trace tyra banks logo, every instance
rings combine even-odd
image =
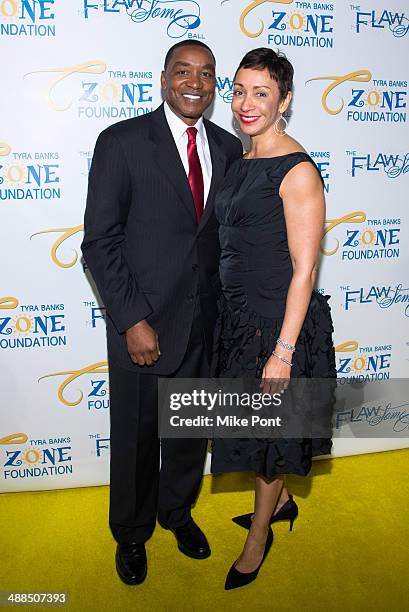
[[[25,349],[58,347],[67,345],[65,304],[20,304],[15,297],[2,297],[0,301],[1,314],[0,319],[0,350],[6,350]]]
[[[329,239],[328,234],[340,226],[347,223],[359,224],[364,222],[366,219],[366,214],[361,211],[355,211],[357,212],[348,213],[340,217],[326,220],[325,223],[325,228],[323,234],[322,244],[320,249],[322,254],[327,256],[331,256],[338,252],[340,245],[339,239],[331,237],[335,242],[335,244],[332,248],[328,246]]]
[[[74,110],[78,118],[87,120],[104,118],[111,119],[123,119],[135,117],[151,112],[153,108],[153,77],[152,70],[145,68],[138,70],[130,70],[116,67],[108,68],[104,61],[96,59],[69,66],[47,68],[31,71],[25,74],[25,78],[38,79],[42,82],[47,78],[45,89],[45,98],[50,108],[55,111],[62,112]]]
[[[372,73],[368,70],[357,70],[341,75],[332,75],[312,77],[306,81],[306,85],[318,81],[324,81],[328,82],[322,94],[321,101],[322,107],[326,113],[332,116],[344,115],[348,121],[378,123],[406,123],[407,91],[407,81],[388,78],[376,79],[372,78]],[[337,102],[334,98],[334,89],[342,93],[342,97],[338,97]]]
[[[5,480],[28,479],[55,476],[67,476],[73,473],[71,440],[69,436],[63,437],[53,437],[34,439],[30,439],[26,433],[16,433],[0,437],[1,466],[2,476]]]
[[[0,35],[5,36],[18,38],[29,37],[54,37],[56,33],[55,18],[55,0],[0,0]]]
[[[357,382],[389,379],[391,370],[392,345],[387,343],[380,343],[367,346],[358,344],[356,340],[345,342],[335,347],[336,356],[337,374],[339,379],[347,379],[351,382]]]
[[[333,4],[313,2],[302,2],[290,0],[255,0],[247,2],[239,17],[239,24],[241,32],[249,38],[256,38],[265,34],[265,43],[277,47],[332,48],[334,43]],[[223,0],[222,5],[235,1],[233,0]]]
[[[339,218],[327,220],[324,232],[325,246],[320,247],[323,255],[332,256],[338,253],[343,261],[369,260],[374,261],[381,259],[396,259],[400,257],[401,232],[401,218],[367,218],[366,212],[358,211]],[[328,233],[335,229],[337,227],[337,238],[328,237]],[[336,244],[329,248],[330,239]]]
[[[44,201],[61,199],[61,157],[58,151],[26,150],[14,151],[11,146],[6,143],[0,143],[0,197],[0,201]]]
[[[78,388],[74,398],[67,397],[66,393],[69,393],[69,386],[80,379],[85,381],[86,393],[87,398],[86,402],[88,410],[97,410],[109,408],[108,381],[107,373],[108,375],[108,365],[106,361],[101,361],[86,366],[77,370],[63,371],[56,372],[42,376],[39,381],[49,378],[60,377],[65,377],[58,387],[57,394],[59,400],[64,406],[73,407],[80,406],[84,399],[84,391]]]

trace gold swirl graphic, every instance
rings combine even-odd
[[[46,375],[38,379],[38,382],[45,378],[59,376],[68,376],[61,384],[58,389],[58,397],[61,403],[67,406],[77,406],[83,400],[83,392],[80,390],[80,396],[78,400],[71,402],[64,398],[64,391],[68,385],[81,376],[88,373],[99,374],[108,373],[108,363],[104,361],[95,363],[78,370],[58,372]]]
[[[0,142],[0,156],[6,156],[10,154],[11,150],[11,146],[6,143],[2,142]]]
[[[366,214],[361,211],[357,211],[352,213],[349,213],[339,218],[334,219],[330,220],[326,220],[325,223],[328,224],[323,233],[323,238],[334,228],[341,224],[346,222],[353,223],[363,223],[366,219]],[[320,247],[320,251],[325,255],[330,256],[334,254],[338,251],[339,247],[339,242],[340,241],[336,240],[336,247],[330,251],[326,251],[323,247]]]
[[[51,79],[48,83],[46,91],[46,98],[49,105],[54,111],[66,111],[72,106],[72,100],[64,106],[59,106],[53,99],[52,95],[57,85],[68,77],[74,74],[102,74],[106,71],[107,67],[105,62],[101,60],[92,60],[86,62],[67,67],[33,71],[25,74],[24,76],[28,76],[32,74],[57,73],[57,76]]]
[[[4,297],[0,297],[0,309],[14,309],[18,307],[19,303],[18,299],[14,297],[8,296]]]
[[[256,32],[249,32],[245,26],[244,22],[249,13],[259,6],[267,2],[277,3],[278,2],[281,4],[291,4],[294,0],[253,0],[242,12],[240,16],[240,28],[243,33],[248,37],[253,38],[259,37],[264,30],[264,23],[260,18],[260,29]]]
[[[312,81],[319,80],[329,80],[333,82],[324,90],[322,97],[322,105],[324,109],[328,114],[335,115],[339,114],[342,110],[344,106],[344,101],[341,97],[341,105],[336,109],[331,109],[327,104],[327,97],[331,91],[341,84],[348,81],[357,82],[369,82],[372,78],[371,71],[366,70],[352,72],[345,75],[337,76],[321,76],[312,78],[306,81],[306,84]]]
[[[358,350],[358,342],[356,341],[349,341],[342,343],[337,346],[334,347],[335,352],[353,352],[357,350]]]
[[[14,433],[16,434],[11,434],[7,436],[0,438],[0,444],[23,444],[27,442],[28,438],[27,434],[23,433]]]
[[[47,233],[61,233],[61,235],[53,244],[50,253],[52,261],[60,268],[69,268],[75,265],[78,260],[78,254],[76,250],[74,250],[75,256],[71,261],[67,262],[63,262],[57,255],[57,251],[63,242],[78,232],[83,231],[84,227],[83,224],[77,226],[65,228],[57,228],[39,231],[31,235],[30,239],[35,236]]]

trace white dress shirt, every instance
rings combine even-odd
[[[210,152],[207,136],[202,117],[200,117],[194,126],[198,131],[196,137],[197,150],[202,170],[204,186],[204,205],[206,205],[208,195],[212,176],[212,168]],[[165,101],[164,108],[165,115],[176,145],[187,176],[189,173],[189,168],[187,152],[188,137],[186,131],[189,126],[180,119],[173,111]]]

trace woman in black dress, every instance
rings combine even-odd
[[[223,291],[215,354],[218,377],[262,377],[266,390],[274,390],[276,383],[272,379],[288,380],[293,377],[336,378],[332,333],[333,329],[327,297],[313,291],[325,216],[325,203],[322,180],[317,167],[300,144],[285,132],[283,115],[291,102],[293,67],[286,58],[266,47],[248,52],[241,62],[234,78],[233,114],[243,133],[250,137],[251,146],[246,155],[231,166],[216,200],[216,215],[220,224],[221,259],[220,272]],[[285,486],[284,475],[288,473],[306,475],[310,471],[312,456],[330,453],[331,439],[271,439],[215,439],[213,444],[212,473],[253,470],[256,474],[254,513],[234,518],[235,522],[249,530],[243,551],[226,578],[226,589],[236,588],[253,581],[272,543],[271,523],[289,519],[291,528],[299,509]]]

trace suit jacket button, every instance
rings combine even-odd
[[[194,295],[190,294],[189,294],[187,298],[189,302],[193,302],[194,298]]]
[[[196,263],[192,265],[192,269],[193,271],[197,271],[198,269],[198,264]]]

